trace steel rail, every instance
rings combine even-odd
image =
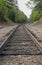
[[[12,30],[5,40],[1,43],[0,48],[0,56],[1,54],[1,53],[4,49],[6,45],[8,40],[10,39],[13,34],[21,24],[18,24],[15,29],[13,28]]]
[[[6,46],[8,42],[12,36],[17,30],[21,25],[20,23],[15,29],[13,27],[13,29],[5,40],[3,42],[1,46],[0,44],[0,56],[2,52]],[[29,29],[30,28],[25,27],[27,26],[23,24],[24,26],[24,28],[27,33],[27,35],[28,33],[31,39],[35,44],[37,46],[41,53],[42,55],[42,49],[40,45],[38,44],[40,44],[32,33]],[[20,53],[21,55],[21,52]],[[23,52],[23,54],[24,54],[24,53]]]
[[[40,51],[42,55],[42,47],[37,39],[32,32],[32,30],[31,32],[28,26],[28,29],[26,25],[24,26],[26,31],[27,31],[30,36],[30,37],[36,45]]]

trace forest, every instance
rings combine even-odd
[[[17,8],[14,2],[14,0],[0,0],[0,22],[10,22],[11,21],[17,23],[23,23],[28,21],[28,18],[27,17],[23,12],[18,9],[20,8]],[[42,19],[42,1],[40,0],[30,0],[33,1],[35,3],[37,3],[35,7],[33,9],[29,19],[31,23],[32,22],[39,20],[41,17]]]
[[[27,22],[27,17],[23,12],[18,9],[20,8],[16,9],[18,8],[16,7],[14,2],[13,1],[15,0],[0,0],[0,22],[8,22],[12,21],[16,23],[20,23]]]
[[[30,16],[31,23],[32,22],[39,20],[41,17],[42,19],[42,0],[31,0],[35,2],[33,3],[37,3],[35,7],[33,8],[32,13]]]

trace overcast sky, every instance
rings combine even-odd
[[[27,8],[26,3],[30,0],[18,0],[19,9],[23,11],[27,16],[28,17],[29,17],[31,13],[31,9],[29,8]]]

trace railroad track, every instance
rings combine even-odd
[[[5,41],[3,46],[2,44],[2,48],[1,46],[0,51],[1,49],[0,54],[5,55],[37,55],[42,54],[42,53],[35,43],[34,42],[34,41],[30,36],[28,32],[26,30],[24,24],[20,25],[14,30],[16,31],[13,31],[6,41]]]

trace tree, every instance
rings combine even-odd
[[[34,8],[33,7],[32,13],[30,17],[30,19],[32,22],[38,20],[42,17],[42,1],[40,0],[33,0],[35,3],[38,2]]]
[[[7,17],[8,12],[8,8],[6,6],[7,3],[3,1],[5,0],[0,0],[0,20],[3,20],[6,15]]]
[[[9,23],[9,19],[10,20],[14,22],[22,22],[20,23],[25,22],[26,22],[27,17],[26,16],[23,12],[16,8],[15,4],[13,2],[9,2],[4,0],[0,0],[0,21],[4,20],[2,21],[8,21]],[[10,0],[8,1],[12,1],[14,0]]]

